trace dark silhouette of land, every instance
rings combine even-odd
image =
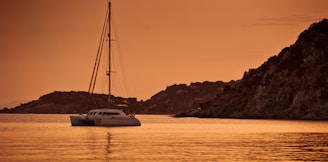
[[[328,119],[328,23],[326,18],[321,21],[313,24],[299,35],[298,40],[292,45],[283,49],[278,55],[271,57],[259,67],[255,69],[250,69],[244,73],[242,79],[225,83],[220,81],[214,82],[209,82],[174,85],[168,87],[164,90],[156,94],[146,101],[139,101],[135,98],[128,98],[129,106],[126,110],[133,113],[168,114],[174,114],[179,117],[204,117],[227,118],[248,118],[283,119]],[[6,108],[0,112],[7,113],[82,113],[87,111],[86,105],[88,93],[84,92],[54,92],[49,94],[42,96],[37,100],[29,102],[13,108]],[[107,104],[107,96],[102,94],[97,94],[93,97],[92,106],[99,108],[105,108]]]

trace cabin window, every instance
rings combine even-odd
[[[104,113],[102,112],[100,112],[97,114],[101,115]]]
[[[104,112],[103,115],[121,115],[119,113],[115,113],[114,111],[114,113],[110,112]]]

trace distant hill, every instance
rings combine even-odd
[[[234,84],[234,80],[229,83],[218,82],[191,83],[189,86],[185,84],[175,85],[169,86],[164,90],[156,94],[146,101],[139,101],[135,98],[129,98],[125,99],[120,97],[111,96],[116,100],[127,100],[130,105],[127,107],[115,107],[118,108],[123,108],[127,112],[131,113],[156,114],[173,114],[191,108],[198,107],[199,103],[215,98],[216,94],[224,90],[224,86]],[[13,108],[4,108],[0,112],[5,113],[32,113],[63,114],[86,113],[88,110],[87,103],[89,94],[86,92],[62,92],[56,91],[42,96],[38,99],[20,105]],[[107,105],[108,96],[104,94],[94,94],[89,108],[106,108],[108,104]]]
[[[245,72],[243,78],[228,91],[218,94],[216,98],[202,104],[201,110],[196,110],[190,115],[187,111],[176,116],[180,116],[215,117],[226,118],[259,118],[282,119],[328,119],[328,23],[326,18],[321,21],[313,24],[306,30],[300,34],[298,40],[292,45],[283,49],[279,54],[270,58],[259,67]]]
[[[84,113],[88,112],[88,102],[89,93],[85,92],[73,92],[75,91],[67,92],[62,92],[57,91],[41,96],[39,99],[31,101],[27,103],[22,104],[13,108],[5,108],[2,110],[0,112],[5,113],[30,113],[51,114],[75,114]],[[90,109],[97,108],[101,109],[108,107],[108,95],[102,94],[93,94],[89,107]],[[136,98],[125,98],[112,96],[113,99],[118,100],[125,100],[129,103],[129,107],[119,107],[130,113],[135,113],[136,111],[140,111],[138,106],[143,102],[138,102]],[[132,107],[136,107],[135,111],[129,108]],[[113,106],[113,108],[119,108],[114,106]]]

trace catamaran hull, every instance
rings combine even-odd
[[[141,124],[139,120],[133,117],[119,117],[101,118],[97,117],[93,119],[88,119],[88,117],[86,116],[81,115],[79,116],[70,116],[71,124],[73,126],[141,126]]]
[[[79,115],[81,116],[70,116],[71,125],[74,126],[95,126],[95,124],[93,120],[88,120],[86,116],[85,116]]]
[[[133,117],[114,117],[110,118],[95,118],[94,120],[95,126],[141,126],[141,124],[139,120]]]

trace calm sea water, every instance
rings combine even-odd
[[[136,115],[142,122],[142,127],[70,127],[69,115],[13,114],[0,114],[0,162],[11,161],[230,161],[328,161],[328,122],[322,121],[299,121],[277,120],[252,120],[218,119],[177,118],[161,115]]]

